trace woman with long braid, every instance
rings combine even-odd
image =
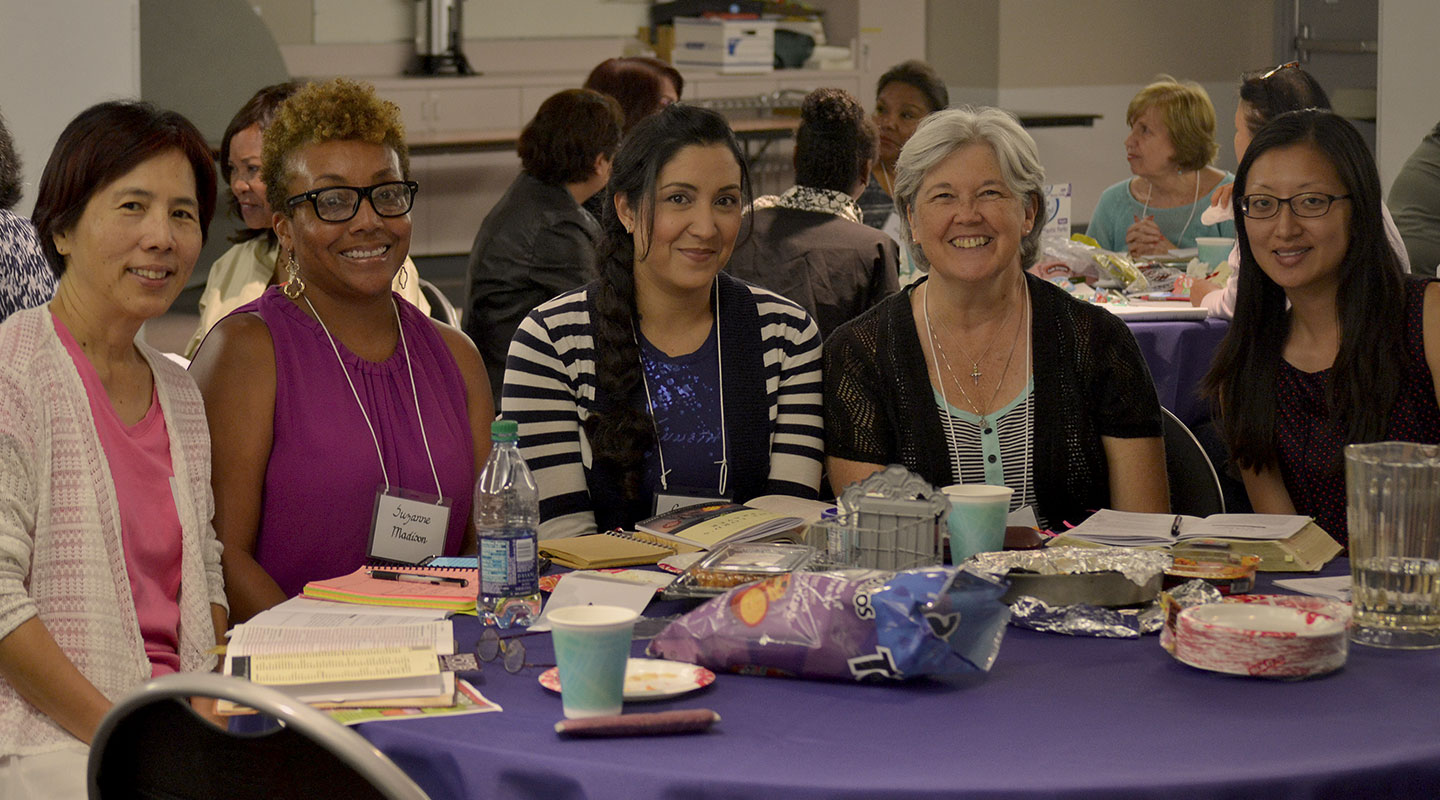
[[[502,415],[519,423],[521,450],[539,483],[542,539],[633,525],[663,503],[669,508],[678,497],[748,499],[773,492],[813,498],[818,490],[822,457],[820,339],[815,322],[795,303],[721,273],[739,233],[750,186],[742,153],[723,116],[707,110],[675,104],[638,124],[615,157],[597,281],[542,304],[523,321],[510,347],[502,398]]]

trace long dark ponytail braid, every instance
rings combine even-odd
[[[639,396],[642,379],[634,273],[637,254],[632,233],[626,230],[615,209],[614,197],[623,196],[634,213],[637,232],[646,240],[653,225],[656,184],[661,169],[685,146],[726,145],[741,168],[743,200],[749,202],[750,186],[744,156],[725,118],[714,111],[675,103],[635,125],[615,156],[601,223],[605,238],[600,246],[593,335],[597,393],[605,401],[584,423],[595,464],[607,464],[621,474],[621,496],[632,501],[641,494],[645,455],[655,444],[653,421],[648,412],[632,400]]]

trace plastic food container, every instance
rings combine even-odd
[[[1254,588],[1256,571],[1261,558],[1256,555],[1209,549],[1182,549],[1174,550],[1172,565],[1165,570],[1164,588],[1169,589],[1194,579],[1201,579],[1216,587],[1222,595],[1240,595],[1248,593]]]
[[[815,548],[808,545],[776,543],[736,543],[717,548],[690,567],[665,590],[664,597],[668,599],[718,596],[732,587],[800,570],[807,566],[815,556]]]

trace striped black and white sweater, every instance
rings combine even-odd
[[[541,538],[553,538],[633,525],[650,513],[653,502],[650,487],[628,503],[620,494],[618,473],[593,463],[591,449],[583,428],[585,420],[605,404],[596,381],[592,318],[596,314],[591,284],[553,299],[536,308],[522,323],[509,348],[502,398],[502,415],[518,422],[520,448],[540,490]],[[731,484],[737,503],[765,494],[785,494],[813,498],[818,492],[823,455],[821,341],[816,324],[802,308],[781,296],[723,274],[719,275],[726,429],[729,442]],[[643,393],[627,400],[644,409]]]

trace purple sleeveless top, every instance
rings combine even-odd
[[[258,299],[232,313],[256,312],[265,322],[273,339],[276,364],[276,390],[272,448],[267,466],[255,558],[288,596],[297,595],[308,581],[351,573],[365,562],[376,491],[385,484],[373,438],[323,328],[273,286]],[[444,554],[457,555],[471,509],[474,478],[473,443],[463,379],[452,355],[427,316],[395,294],[413,370],[425,430],[443,494],[451,503]],[[398,345],[387,361],[376,363],[361,359],[336,340],[340,355],[372,422],[392,485],[431,495],[436,489],[417,416],[404,350]]]

